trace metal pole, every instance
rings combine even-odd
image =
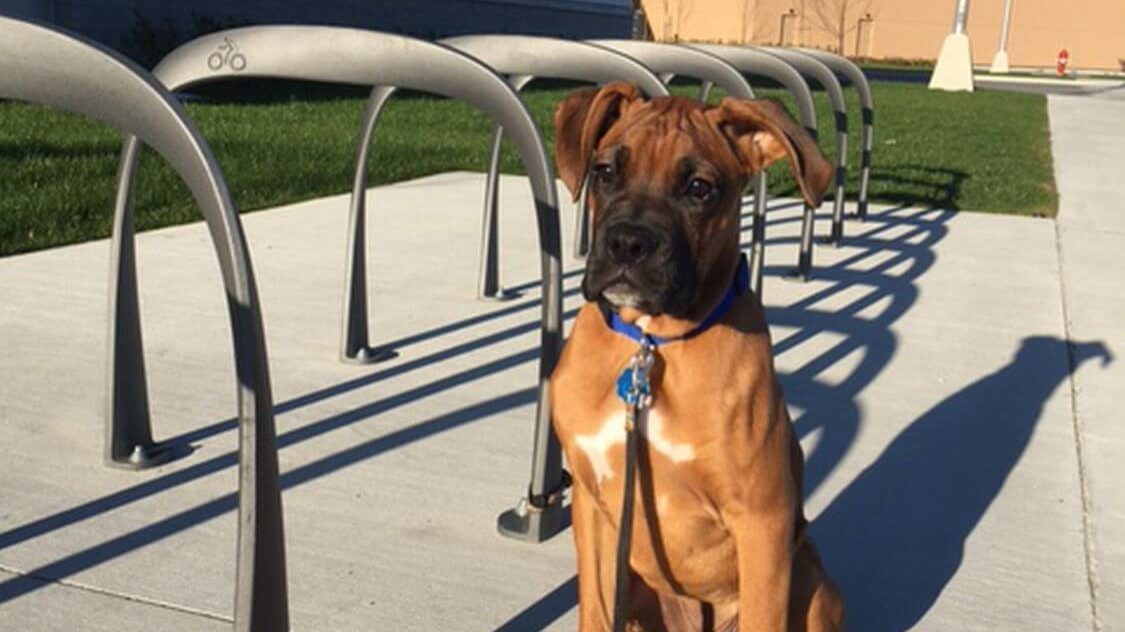
[[[990,72],[995,73],[1007,73],[1009,69],[1009,59],[1007,49],[1010,29],[1011,13],[1014,0],[1005,0],[1004,10],[998,46],[998,50],[992,62]]]
[[[1014,0],[1006,0],[1005,5],[1002,23],[999,45],[1000,50],[1006,52],[1009,35],[1011,15],[1012,8]]]
[[[590,219],[590,211],[588,207],[588,193],[589,177],[583,179],[575,211],[575,232],[573,240],[573,255],[575,259],[584,259],[588,255],[592,240],[592,225]]]
[[[368,326],[367,259],[366,253],[367,235],[366,208],[366,168],[356,170],[353,180],[353,191],[350,203],[348,235],[346,249],[344,293],[340,360],[348,363],[365,364],[379,362],[396,357],[397,353],[386,347],[372,347],[369,342]],[[366,166],[376,124],[386,104],[396,90],[393,86],[376,86],[373,91],[363,115],[357,150],[356,164]]]
[[[966,30],[966,25],[969,6],[969,0],[957,0],[955,12],[952,32],[956,34],[963,34]]]
[[[479,269],[478,297],[483,299],[498,300],[506,300],[515,296],[499,285],[499,224],[498,217],[499,195],[499,174],[503,136],[503,127],[494,124],[493,131],[493,140],[488,173],[486,179],[486,188],[482,221],[482,235],[480,253],[481,259]]]
[[[768,197],[767,192],[767,173],[763,170],[755,177],[750,265],[751,289],[761,300],[764,270],[766,217]]]

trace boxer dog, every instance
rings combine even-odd
[[[786,157],[806,202],[817,208],[833,172],[811,137],[775,101],[727,99],[715,107],[675,96],[644,99],[633,85],[619,83],[572,92],[555,111],[557,172],[576,199],[587,174],[594,236],[582,286],[587,303],[581,310],[550,383],[553,423],[573,473],[572,515],[578,566],[580,631],[608,630],[612,627],[618,521],[622,505],[626,407],[614,387],[639,345],[622,331],[632,329],[659,341],[651,374],[652,405],[638,425],[637,462],[627,621],[630,630],[834,631],[843,629],[843,600],[824,570],[806,528],[802,498],[803,459],[773,366],[771,344],[762,304],[748,289],[740,247],[741,195],[751,175]]]

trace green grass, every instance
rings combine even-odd
[[[870,193],[875,201],[1003,213],[1051,216],[1056,208],[1045,101],[1042,96],[994,92],[959,94],[927,91],[923,86],[875,83],[876,137]],[[110,233],[114,179],[121,136],[100,124],[39,107],[9,102],[0,106],[0,256],[104,237]],[[362,92],[299,93],[295,100],[276,99],[250,103],[214,102],[189,104],[188,109],[212,145],[236,201],[245,211],[349,191],[356,131],[363,105]],[[377,132],[370,168],[371,186],[451,170],[485,170],[490,126],[486,117],[458,103],[410,94],[392,101]],[[154,153],[145,152],[137,188],[137,225],[140,230],[197,220],[199,215],[184,186]],[[567,88],[531,89],[525,97],[549,144],[552,140],[550,113]],[[827,101],[817,94],[822,146],[834,156],[834,141]],[[782,195],[796,191],[785,167],[771,169],[771,191]],[[858,165],[859,121],[852,121],[849,137],[849,164]],[[520,173],[520,163],[509,147],[502,162],[505,172]],[[849,200],[858,188],[858,169],[849,169]],[[778,90],[763,90],[760,95],[788,99]],[[858,111],[853,91],[848,90],[849,111]],[[695,88],[678,86],[675,92],[692,95]]]

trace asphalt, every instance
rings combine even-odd
[[[815,279],[805,284],[781,279],[795,260],[798,207],[785,199],[771,203],[765,291],[778,369],[807,457],[806,505],[828,569],[844,590],[854,630],[1125,630],[1125,563],[1123,390],[1123,332],[1121,178],[1125,102],[1051,96],[1050,114],[1061,205],[1058,221],[932,209],[874,206],[866,223],[849,222],[844,247],[817,249]],[[292,619],[295,630],[562,630],[575,628],[574,563],[569,531],[536,546],[496,536],[494,516],[515,501],[527,484],[535,370],[538,266],[527,181],[505,176],[502,189],[503,279],[523,293],[509,303],[474,299],[482,175],[452,173],[370,190],[373,337],[396,346],[400,357],[372,368],[340,364],[337,355],[346,199],[333,197],[244,216],[265,313],[281,450]],[[229,625],[234,577],[235,393],[226,308],[205,228],[196,224],[145,233],[138,238],[145,336],[155,432],[195,446],[190,456],[152,471],[132,473],[101,466],[107,243],[102,241],[0,259],[0,630],[219,630]],[[579,303],[580,262],[566,261],[568,315]],[[566,207],[562,223],[568,252],[573,209]]]

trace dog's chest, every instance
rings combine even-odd
[[[620,474],[620,467],[611,466],[611,453],[622,453],[626,437],[625,426],[625,410],[609,414],[593,432],[588,434],[576,434],[573,439],[575,446],[585,456],[598,486]],[[690,463],[697,458],[697,449],[691,442],[673,439],[667,427],[667,418],[658,410],[652,410],[638,424],[637,430],[651,451],[655,452],[674,464]]]
[[[733,565],[728,572],[723,569],[733,552],[733,543],[717,508],[709,496],[706,486],[712,475],[710,461],[714,456],[714,446],[695,440],[682,430],[691,420],[672,416],[658,407],[638,424],[637,492],[635,499],[632,565],[650,585],[670,591],[720,596],[736,585]],[[622,407],[605,416],[599,424],[586,424],[586,432],[573,434],[568,441],[568,456],[582,490],[589,493],[609,523],[617,526],[623,498],[625,423],[625,413]]]

